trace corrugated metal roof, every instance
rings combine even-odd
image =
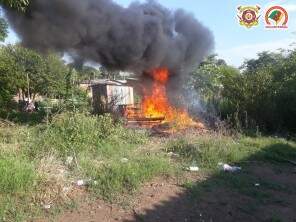
[[[90,80],[82,81],[81,84],[87,84],[91,86],[96,85],[115,85],[122,86],[127,84],[127,81],[125,80],[116,80],[102,79],[99,79],[95,80]]]

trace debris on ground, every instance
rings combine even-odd
[[[187,171],[195,172],[199,171],[199,167],[195,166],[192,166],[185,169],[189,170]]]
[[[121,163],[127,163],[129,160],[126,158],[122,158],[121,161]]]
[[[259,187],[261,185],[259,183],[255,183],[254,186]]]
[[[76,183],[77,186],[86,186],[90,185],[91,181],[91,179],[87,179],[89,180],[78,180]]]
[[[76,184],[78,185],[76,186],[84,186],[85,184],[84,180],[78,180]]]
[[[94,185],[98,185],[98,181],[90,179],[85,180],[81,179],[82,180],[76,180],[78,181],[72,183],[76,184],[78,187],[87,186]]]
[[[228,164],[218,163],[218,164],[224,172],[230,172],[232,173],[241,171],[241,167],[237,166],[232,166]]]
[[[74,158],[72,156],[68,156],[66,160],[66,165],[70,166],[71,165],[72,165]]]
[[[180,156],[181,155],[171,152],[167,153],[168,156],[174,158],[176,158]]]
[[[47,210],[48,210],[52,207],[51,206],[50,204],[47,204],[43,205],[43,208]]]

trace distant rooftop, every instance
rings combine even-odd
[[[128,84],[128,81],[137,81],[137,79],[133,78],[129,78],[131,79],[121,80],[117,80],[103,79],[89,80],[85,80],[80,83],[81,84],[94,85],[117,85],[119,86]]]

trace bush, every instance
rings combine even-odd
[[[260,52],[257,59],[246,60],[240,69],[234,68],[219,62],[215,56],[210,57],[204,62],[199,67],[192,75],[190,85],[197,91],[200,98],[205,101],[210,112],[209,107],[215,106],[214,113],[218,113],[223,120],[230,120],[234,127],[241,129],[259,129],[265,132],[272,133],[281,133],[285,134],[290,133],[295,134],[296,130],[296,119],[293,115],[296,111],[296,77],[295,73],[296,69],[296,50],[274,52]]]
[[[53,118],[52,123],[48,126],[41,126],[37,128],[33,134],[35,135],[29,145],[29,152],[34,156],[39,154],[43,155],[49,153],[55,153],[61,156],[75,156],[80,153],[85,151],[104,156],[110,155],[117,152],[120,148],[138,144],[146,141],[146,137],[145,133],[135,133],[135,131],[126,129],[119,123],[114,122],[110,115],[106,115],[97,117],[82,113],[64,113]]]

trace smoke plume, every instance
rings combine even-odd
[[[65,52],[84,61],[90,61],[98,63],[109,69],[131,71],[139,74],[156,67],[168,67],[173,74],[187,72],[200,62],[213,46],[213,38],[211,32],[197,21],[193,16],[182,10],[170,11],[154,1],[143,3],[134,2],[127,8],[122,7],[110,0],[32,0],[27,11],[23,13],[12,10],[6,9],[6,14],[13,28],[21,38],[23,45],[41,51],[54,50],[60,52]]]

